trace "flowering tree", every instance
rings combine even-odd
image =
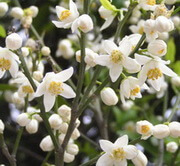
[[[0,39],[2,43],[0,49],[0,79],[1,101],[5,101],[0,104],[1,111],[0,130],[0,164],[13,166],[20,165],[64,166],[62,165],[87,166],[91,165],[102,166],[124,166],[128,165],[143,166],[149,165],[158,166],[168,165],[175,166],[180,164],[179,146],[180,142],[180,125],[178,121],[180,108],[180,62],[177,56],[179,51],[175,44],[179,43],[180,21],[178,4],[180,1],[172,0],[98,0],[70,1],[51,0],[43,1],[37,0],[35,5],[16,0],[12,1],[0,0]]]

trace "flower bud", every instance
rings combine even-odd
[[[50,136],[47,136],[43,138],[40,144],[40,148],[44,151],[46,152],[47,151],[52,151],[54,148],[54,146]]]
[[[169,32],[173,30],[174,28],[174,23],[169,19],[164,16],[159,16],[155,21],[155,27],[157,31],[162,32]]]
[[[68,124],[64,122],[61,124],[60,124],[59,128],[58,128],[60,132],[66,134],[68,128]]]
[[[48,120],[50,124],[51,128],[55,129],[59,129],[60,125],[62,124],[62,120],[58,114],[54,114],[50,116]]]
[[[77,145],[75,144],[68,144],[67,147],[66,151],[68,151],[66,152],[72,155],[77,155],[79,151],[79,149]]]
[[[13,7],[10,13],[11,16],[17,19],[21,19],[23,16],[24,15],[24,11],[19,7]]]
[[[165,0],[165,3],[169,5],[171,5],[175,4],[177,0]]]
[[[43,76],[42,72],[38,71],[34,71],[33,74],[33,78],[39,82],[42,80]]]
[[[12,96],[12,102],[17,106],[21,108],[23,105],[24,107],[25,101],[24,103],[24,98],[21,98],[18,94],[18,92],[15,92]]]
[[[39,11],[38,7],[35,6],[31,6],[29,7],[32,12],[32,16],[33,18],[36,17]]]
[[[41,49],[41,51],[42,55],[47,56],[49,56],[51,52],[50,48],[46,46],[43,46]]]
[[[151,42],[148,44],[148,52],[152,54],[152,55],[159,56],[164,56],[167,52],[167,47],[166,43],[162,40],[155,40]]]
[[[0,17],[4,16],[8,10],[9,7],[8,6],[6,2],[0,2]]]
[[[175,153],[176,152],[178,148],[178,144],[175,142],[168,142],[170,143],[166,144],[166,149],[168,152]]]
[[[105,19],[110,17],[114,14],[113,13],[112,11],[107,9],[102,6],[98,9],[99,15],[100,13],[101,18]]]
[[[180,77],[178,75],[177,77],[173,77],[171,78],[171,82],[174,86],[179,87],[180,87]]]
[[[79,29],[83,32],[86,33],[92,30],[93,28],[93,24],[92,20],[90,16],[86,14],[81,15],[75,22],[74,20],[74,23],[72,25],[72,32],[75,32],[75,30]]]
[[[35,40],[34,40],[30,38],[26,41],[26,45],[25,43],[26,47],[27,47],[31,48],[33,51],[37,49],[36,48],[37,44],[36,44]]]
[[[1,119],[0,121],[0,134],[4,134],[3,133],[5,127],[3,122],[2,121]]]
[[[116,94],[112,88],[108,87],[104,88],[103,90],[101,90],[100,94],[101,98],[104,103],[105,104],[109,106],[116,105],[118,102],[118,98]]]
[[[147,157],[143,154],[145,153],[143,153],[139,150],[138,149],[138,154],[134,159],[133,157],[132,161],[135,166],[146,166],[148,162]]]
[[[34,119],[32,119],[29,124],[26,125],[26,129],[29,134],[33,134],[37,132],[38,130],[38,121]]]
[[[23,56],[25,57],[29,55],[29,49],[26,47],[22,47],[21,50]]]
[[[159,125],[155,125],[153,129],[153,136],[157,138],[158,139],[162,139],[168,137],[170,133],[169,127],[167,125],[161,124],[157,124]]]
[[[174,121],[170,123],[169,126],[170,132],[170,136],[175,138],[180,137],[180,123],[175,121]]]
[[[147,139],[152,135],[153,129],[153,125],[149,122],[145,120],[141,121],[138,121],[136,124],[136,129],[137,133],[141,134],[143,136],[140,138],[146,140]]]
[[[169,33],[167,32],[160,33],[159,31],[158,35],[158,39],[160,39],[165,41],[169,39]]]
[[[65,151],[64,158],[64,162],[67,163],[71,163],[75,158],[75,156],[70,154],[66,152]]]
[[[33,21],[31,16],[25,16],[27,17],[23,17],[21,20],[21,24],[22,22],[23,27],[27,29],[30,28],[30,27],[32,23],[32,21]]]
[[[6,42],[6,46],[8,49],[15,50],[19,49],[22,45],[22,39],[17,33],[13,33],[11,34],[6,37],[6,41],[4,42]]]
[[[121,106],[124,111],[125,109],[125,111],[130,109],[134,104],[134,102],[130,100],[127,100],[124,104],[123,102]]]
[[[71,108],[66,105],[62,105],[62,106],[58,108],[58,113],[63,119],[63,120],[68,118],[69,116],[70,118],[71,112]]]
[[[176,28],[177,26],[177,29],[180,25],[180,17],[179,16],[175,16],[171,18]]]
[[[76,128],[75,128],[72,134],[71,138],[74,140],[76,140],[79,136],[80,138],[80,133],[78,129]]]
[[[29,117],[27,113],[23,113],[19,115],[18,115],[17,119],[17,123],[21,126],[25,126],[29,124],[31,122],[31,118],[30,120]]]

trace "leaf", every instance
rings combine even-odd
[[[173,68],[175,72],[179,75],[180,75],[180,60],[176,61],[173,65]]]
[[[167,52],[166,57],[165,55],[166,60],[171,60],[169,61],[173,62],[175,61],[176,47],[174,41],[174,39],[172,38],[170,38],[167,44]]]
[[[13,91],[18,89],[14,86],[6,84],[0,84],[0,91],[12,90]]]
[[[101,3],[103,7],[109,10],[116,11],[114,12],[120,11],[118,9],[107,0],[100,0]]]
[[[6,36],[6,32],[3,26],[1,24],[0,26],[0,37],[1,37],[5,38]]]

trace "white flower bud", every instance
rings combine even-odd
[[[17,33],[13,33],[11,34],[6,37],[6,41],[4,42],[6,42],[6,46],[8,49],[15,50],[19,49],[22,45],[22,39]]]
[[[12,103],[13,103],[12,98],[13,92],[11,91],[5,91],[4,93],[4,97],[7,102]]]
[[[23,17],[21,20],[21,22],[24,28],[28,28],[26,29],[30,28],[30,27],[32,23],[32,21],[33,21],[31,16],[25,16],[27,17]]]
[[[30,38],[30,39],[27,40],[25,45],[33,50],[33,51],[37,49],[36,48],[37,44],[36,44],[35,40],[34,40]]]
[[[51,52],[50,48],[46,46],[43,46],[41,49],[41,51],[42,55],[47,56],[49,56]]]
[[[180,77],[178,75],[177,77],[173,77],[171,78],[171,82],[174,86],[179,87],[180,87]]]
[[[167,47],[166,43],[162,40],[153,40],[155,41],[151,41],[148,45],[148,52],[152,54],[152,55],[159,56],[164,56],[167,52]]]
[[[158,35],[158,39],[160,39],[165,41],[169,39],[169,33],[167,32],[160,33],[159,31]]]
[[[170,133],[169,127],[167,125],[161,124],[157,124],[159,125],[155,125],[153,129],[153,136],[158,139],[162,139],[168,137]]]
[[[31,122],[26,125],[26,129],[29,134],[33,134],[37,132],[38,130],[38,121],[34,119],[33,119],[30,121]]]
[[[50,136],[47,136],[43,138],[40,144],[40,148],[44,151],[46,152],[47,151],[51,151],[55,148],[54,147],[52,140]]]
[[[170,136],[175,138],[180,137],[180,123],[175,121],[173,123],[172,121],[169,125],[170,132]]]
[[[80,123],[81,123],[79,119],[76,119],[76,127],[79,127]]]
[[[165,3],[169,5],[172,5],[176,3],[176,0],[165,0]]]
[[[130,100],[127,100],[124,104],[123,102],[121,106],[124,111],[125,109],[125,111],[130,109],[134,104],[134,102]]]
[[[108,87],[104,88],[103,90],[101,90],[100,94],[101,98],[104,103],[105,104],[109,106],[116,105],[118,102],[118,98],[116,94],[112,88]]]
[[[19,115],[18,115],[17,119],[17,123],[21,126],[25,126],[29,124],[31,122],[31,118],[30,120],[29,117],[27,113],[23,113]]]
[[[146,166],[148,162],[147,157],[143,154],[145,153],[143,153],[139,150],[138,149],[138,154],[134,159],[133,157],[132,161],[135,166]]]
[[[23,56],[25,57],[29,55],[29,49],[26,47],[22,47],[21,50]]]
[[[24,15],[24,11],[19,7],[13,7],[10,13],[11,16],[17,19],[21,19],[23,16]]]
[[[76,61],[80,63],[81,61],[81,56],[80,51],[77,51],[76,54]]]
[[[66,149],[67,153],[71,154],[72,155],[77,155],[79,151],[79,149],[77,145],[75,144],[68,144]]]
[[[5,127],[4,124],[0,118],[0,134],[4,134],[3,133]]]
[[[66,105],[62,105],[62,106],[58,108],[58,113],[63,119],[63,120],[68,118],[69,120],[71,113],[71,108]]]
[[[25,102],[24,103],[24,98],[21,98],[18,94],[18,92],[15,92],[12,96],[12,101],[15,105],[20,107],[24,106]]]
[[[54,114],[50,116],[48,120],[50,124],[51,128],[55,129],[59,129],[60,125],[62,124],[62,120],[60,116],[58,114]]]
[[[129,22],[132,24],[136,24],[139,20],[139,18],[137,17],[132,16],[131,18],[130,16]]]
[[[180,25],[180,17],[179,16],[175,16],[171,18],[176,28],[177,26],[177,29]]]
[[[31,6],[29,7],[32,12],[32,16],[33,18],[36,17],[39,11],[38,7],[35,6]]]
[[[79,136],[80,138],[80,133],[78,129],[76,128],[75,128],[72,134],[71,138],[74,140],[76,140]]]
[[[8,10],[9,7],[8,6],[6,2],[0,2],[0,17],[4,16]]]
[[[66,134],[66,133],[68,129],[68,124],[64,122],[61,124],[60,124],[59,128],[58,128],[60,132]]]
[[[90,16],[86,14],[81,15],[78,19],[75,19],[77,20],[73,22],[72,27],[72,32],[75,32],[75,30],[79,29],[83,32],[86,33],[92,30],[93,28],[93,22]]]
[[[155,21],[155,27],[157,31],[162,32],[169,32],[173,30],[174,28],[174,23],[169,19],[164,16],[159,16]]]
[[[100,13],[101,18],[105,19],[110,17],[114,14],[113,13],[112,11],[107,9],[102,6],[98,9],[99,15]]]
[[[175,142],[168,142],[170,143],[166,144],[166,149],[168,152],[175,153],[176,152],[178,148],[178,144]]]
[[[140,138],[146,140],[147,139],[152,135],[153,129],[153,125],[149,122],[145,120],[141,121],[138,121],[136,124],[136,129],[137,133],[141,134],[143,136]]]
[[[39,82],[42,80],[43,76],[42,72],[38,71],[34,71],[33,74],[33,78]]]
[[[71,163],[75,158],[75,156],[70,154],[66,152],[65,151],[64,158],[64,162],[67,163]]]

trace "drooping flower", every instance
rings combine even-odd
[[[77,95],[75,93],[70,86],[63,82],[67,81],[72,75],[73,73],[73,69],[71,66],[70,68],[62,71],[56,74],[54,72],[50,72],[46,74],[42,82],[38,87],[35,96],[38,97],[44,95],[44,103],[45,109],[46,111],[50,111],[50,110],[53,106],[55,102],[55,99],[57,95],[63,96],[63,97],[68,99],[73,98]]]
[[[96,164],[96,166],[116,166],[120,165],[123,166],[127,166],[127,159],[130,160],[134,158],[138,155],[138,151],[136,147],[132,145],[128,145],[128,137],[129,136],[125,135],[116,140],[114,144],[107,140],[100,140],[100,145],[102,149],[105,153],[99,158]]]

